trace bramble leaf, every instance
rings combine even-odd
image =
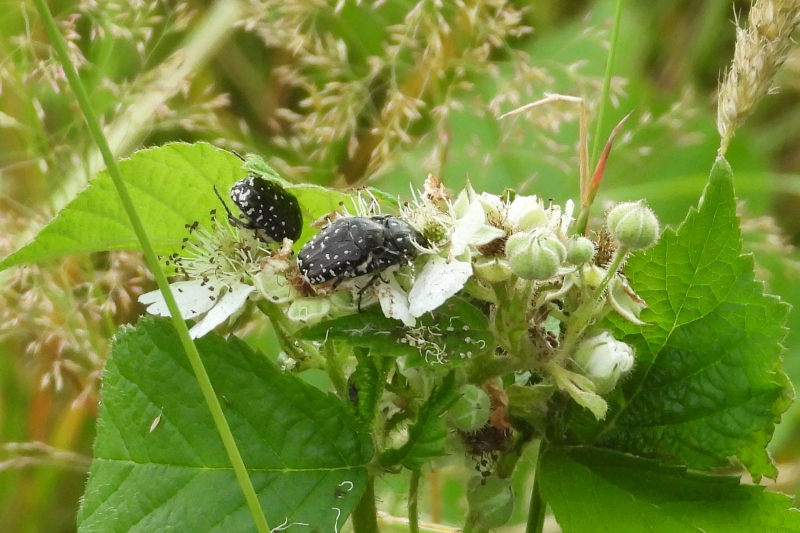
[[[445,455],[445,447],[447,431],[442,415],[453,405],[458,398],[458,394],[455,388],[455,374],[451,371],[432,392],[420,409],[415,422],[408,432],[408,439],[402,446],[384,451],[380,456],[380,463],[387,468],[399,464],[411,470],[419,470],[425,462],[433,458]]]
[[[314,341],[341,340],[352,346],[367,348],[383,356],[407,356],[406,367],[422,366],[434,361],[438,363],[460,364],[484,352],[494,350],[494,338],[489,329],[488,320],[482,312],[463,298],[453,297],[438,309],[419,318],[415,328],[407,328],[398,320],[385,317],[380,311],[372,310],[333,319],[300,330],[296,333],[299,337]]]
[[[357,365],[349,379],[351,400],[355,397],[356,409],[356,415],[362,427],[368,431],[372,429],[372,425],[377,414],[377,405],[385,386],[386,371],[378,368],[381,363],[380,358],[370,355],[367,350],[356,350]]]
[[[550,506],[564,533],[578,533],[604,531],[663,533],[693,532],[722,533],[733,531],[749,533],[800,531],[800,511],[791,508],[791,499],[783,494],[765,491],[761,486],[741,485],[736,477],[707,475],[687,472],[684,467],[664,466],[657,462],[612,451],[588,447],[550,447],[543,455],[537,475],[543,497]]]
[[[79,516],[80,531],[252,531],[255,527],[223,446],[185,354],[171,325],[161,318],[142,319],[136,328],[125,328],[119,333],[106,367],[92,468]],[[196,342],[270,525],[276,527],[285,521],[310,524],[292,526],[292,532],[333,531],[337,518],[339,528],[358,500],[367,480],[366,465],[373,454],[369,435],[356,433],[357,423],[340,402],[291,375],[282,373],[266,357],[251,350],[244,342],[209,334]]]
[[[246,176],[242,160],[234,154],[205,143],[171,143],[164,146],[142,150],[119,162],[120,171],[147,232],[157,252],[165,256],[179,251],[188,232],[186,225],[198,221],[202,224],[210,223],[210,211],[216,209],[218,221],[225,221],[223,209],[214,191],[215,186],[224,198],[234,182]],[[41,231],[34,240],[0,262],[0,270],[16,265],[41,261],[73,254],[112,250],[139,250],[139,244],[110,176],[104,170]],[[306,225],[339,207],[339,202],[348,199],[347,195],[314,185],[295,185],[286,187],[300,201]],[[305,230],[296,247],[311,238],[311,231]],[[229,203],[229,207],[237,214],[236,207]]]
[[[634,291],[650,305],[641,315],[648,324],[640,327],[616,319],[616,337],[635,347],[638,360],[633,374],[609,399],[609,417],[597,424],[581,413],[573,422],[574,440],[703,469],[729,464],[729,457],[737,457],[757,480],[762,475],[773,477],[777,474],[765,449],[777,422],[791,402],[792,388],[779,366],[788,307],[776,297],[764,294],[763,284],[754,279],[752,256],[741,255],[741,240],[730,166],[721,158],[715,164],[698,210],[691,210],[677,231],[667,229],[655,247],[630,259],[625,269]]]

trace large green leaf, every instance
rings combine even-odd
[[[79,517],[80,531],[252,531],[255,527],[227,456],[183,350],[171,325],[166,320],[151,318],[119,333],[106,368],[94,460]],[[369,435],[356,433],[357,423],[338,400],[279,370],[268,359],[234,338],[228,341],[211,333],[196,342],[271,527],[287,522],[304,522],[311,526],[292,526],[292,532],[332,531],[340,512],[339,528],[359,497],[366,483],[366,464],[373,455]]]
[[[598,425],[584,417],[575,427],[578,440],[643,456],[661,458],[701,469],[728,464],[730,457],[738,457],[755,477],[776,475],[765,448],[781,415],[791,402],[791,388],[779,365],[788,307],[775,296],[765,295],[762,284],[754,280],[752,256],[743,256],[730,167],[722,158],[715,165],[698,210],[692,210],[676,232],[667,228],[656,247],[629,260],[625,270],[633,288],[650,306],[641,316],[649,325],[641,327],[617,320],[618,336],[636,348],[638,367],[617,396],[612,398],[609,418]]]
[[[791,499],[785,495],[764,491],[763,487],[739,484],[739,478],[688,473],[683,467],[666,467],[655,461],[638,458],[616,452],[594,448],[552,447],[545,453],[537,476],[544,499],[549,503],[557,520],[565,533],[625,532],[668,533],[694,532],[721,533],[764,533],[800,531],[800,512],[791,508]]]
[[[210,210],[217,209],[220,221],[225,219],[220,202],[214,192],[215,186],[224,197],[233,183],[246,175],[242,160],[234,154],[203,143],[192,144],[172,143],[163,146],[139,151],[119,163],[119,168],[147,232],[157,252],[166,255],[179,251],[188,232],[186,225],[198,221],[202,224],[210,223]],[[139,244],[108,172],[102,172],[39,233],[32,242],[0,262],[0,270],[16,265],[40,261],[78,253],[112,250],[139,249]],[[320,217],[340,207],[339,203],[347,199],[347,195],[312,185],[290,185],[286,187],[300,200],[306,225]],[[306,227],[298,245],[310,239],[312,232]]]

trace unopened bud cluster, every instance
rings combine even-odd
[[[495,305],[496,336],[508,338],[497,343],[501,346],[516,346],[519,352],[503,355],[526,357],[532,362],[528,368],[542,386],[552,382],[554,389],[562,389],[599,418],[605,416],[606,405],[601,396],[613,390],[635,364],[634,348],[615,339],[610,331],[592,329],[610,311],[636,324],[643,324],[639,316],[645,304],[632,290],[620,269],[627,254],[654,246],[661,230],[655,214],[643,201],[621,203],[608,212],[605,230],[611,239],[602,244],[588,237],[573,234],[573,204],[547,206],[537,196],[518,196],[507,198],[476,192],[467,187],[452,203],[440,197],[437,205],[423,197],[403,213],[405,219],[418,228],[436,228],[436,232],[423,232],[436,249],[419,260],[421,266],[409,294],[414,316],[434,310],[451,296],[462,291],[472,297],[486,300]],[[447,415],[450,426],[461,431],[476,431],[488,422],[490,405],[486,392],[478,385],[468,384],[462,387],[459,398]],[[536,321],[556,311],[548,327],[538,326]],[[598,263],[600,246],[606,246]],[[519,331],[528,331],[519,341]]]

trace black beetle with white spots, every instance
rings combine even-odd
[[[251,175],[233,184],[229,194],[233,201],[240,209],[246,220],[234,217],[228,210],[228,217],[231,224],[242,228],[254,230],[258,238],[266,242],[281,242],[285,238],[295,241],[302,235],[303,219],[301,209],[297,198],[286,190],[278,183],[255,175]]]
[[[387,215],[380,215],[369,217],[344,217],[334,221],[303,246],[299,252],[297,261],[300,272],[309,283],[316,285],[332,281],[334,288],[346,279],[368,275],[372,276],[360,290],[362,292],[380,278],[380,273],[391,266],[410,262],[418,254],[418,246],[426,246],[426,240],[419,232],[406,222],[396,217]]]

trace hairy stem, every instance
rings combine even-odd
[[[554,359],[554,363],[562,361],[571,354],[575,344],[580,338],[586,328],[592,319],[598,317],[595,311],[597,305],[609,283],[628,254],[630,250],[625,247],[620,247],[616,252],[607,268],[607,271],[604,277],[592,293],[588,300],[582,303],[573,314],[568,324],[568,329],[562,342],[557,357],[559,359]]]
[[[333,384],[337,394],[345,401],[348,397],[348,389],[346,380],[333,342],[326,342],[323,346],[323,350],[326,362],[325,367],[327,373]]]
[[[543,524],[546,512],[546,503],[543,498],[541,493],[539,481],[539,476],[541,464],[541,460],[545,450],[545,443],[539,440],[538,445],[537,456],[537,462],[532,490],[526,529],[526,533],[541,533],[543,529]]]
[[[418,499],[419,493],[419,483],[421,475],[420,470],[415,470],[411,472],[409,484],[408,507],[409,529],[409,533],[419,533]]]
[[[359,502],[356,506],[352,514],[352,524],[354,533],[379,533],[377,518],[377,511],[375,499],[375,488],[374,486],[375,480],[374,476],[369,476],[365,490]]]

